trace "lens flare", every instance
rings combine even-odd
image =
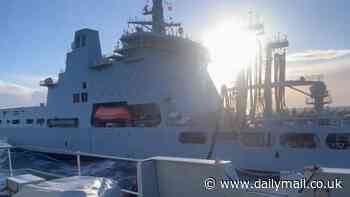
[[[211,62],[209,65],[208,70],[216,86],[219,88],[221,85],[226,84],[233,82],[239,72],[247,66],[252,60],[254,56],[256,49],[256,36],[251,32],[244,28],[240,25],[230,22],[225,22],[215,27],[206,33],[203,39],[204,46],[208,48],[211,58]]]

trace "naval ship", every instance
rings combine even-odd
[[[162,0],[153,0],[151,9],[145,7],[143,15],[151,15],[151,20],[145,21],[132,20],[128,22],[128,28],[123,34],[112,55],[102,55],[98,31],[90,29],[82,29],[75,32],[71,46],[71,51],[67,53],[65,71],[58,74],[57,78],[47,78],[39,83],[48,89],[46,104],[34,107],[9,108],[0,110],[0,136],[16,147],[37,151],[56,154],[79,151],[89,153],[131,158],[145,158],[155,156],[169,156],[231,160],[238,168],[265,171],[276,171],[298,169],[315,164],[323,166],[349,168],[350,164],[346,159],[350,149],[350,113],[345,110],[331,110],[326,107],[331,101],[326,84],[321,80],[302,77],[297,80],[286,80],[286,49],[289,43],[285,37],[273,40],[265,46],[260,46],[259,63],[242,71],[235,86],[222,88],[221,94],[218,92],[207,70],[210,59],[208,51],[203,45],[188,38],[181,23],[165,22]],[[306,95],[313,107],[302,112],[288,109],[285,103],[286,87]],[[307,93],[297,88],[301,86],[311,87]],[[259,30],[259,25],[251,25],[251,31]]]

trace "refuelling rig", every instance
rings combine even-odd
[[[286,59],[287,50],[289,46],[289,41],[286,35],[277,34],[273,39],[267,41],[261,37],[265,34],[264,26],[262,23],[254,21],[250,19],[249,25],[249,29],[256,37],[256,49],[252,53],[252,61],[241,70],[237,76],[235,85],[231,87],[223,86],[221,92],[225,108],[228,111],[233,112],[235,125],[239,125],[239,127],[246,126],[248,122],[251,123],[258,119],[267,118],[269,119],[290,112],[286,103],[286,95],[287,89],[289,89],[307,96],[306,103],[313,106],[311,111],[315,114],[319,114],[325,109],[325,105],[330,104],[332,100],[326,85],[322,80],[322,76],[305,77],[301,77],[297,80],[288,80],[286,74],[287,72]],[[305,91],[303,87],[309,87],[308,91]]]

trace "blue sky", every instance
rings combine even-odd
[[[123,30],[129,17],[140,16],[140,12],[147,0],[12,0],[11,0],[2,0],[0,10],[0,102],[0,106],[7,105],[25,105],[39,102],[44,96],[43,90],[38,87],[37,82],[45,76],[55,76],[59,70],[64,69],[65,55],[68,52],[74,31],[81,28],[87,27],[99,30],[104,53],[110,53]],[[329,82],[336,93],[342,93],[337,84],[350,81],[346,77],[350,72],[348,64],[350,55],[350,25],[349,21],[350,15],[350,1],[346,0],[212,0],[168,0],[174,4],[174,12],[170,14],[178,21],[183,23],[187,33],[196,39],[200,39],[205,32],[219,22],[233,15],[246,15],[247,11],[251,9],[256,10],[262,17],[265,22],[268,32],[282,32],[288,34],[291,44],[289,49],[291,70],[301,73],[305,65],[311,72],[320,71],[325,71],[330,75]],[[336,96],[340,105],[345,104],[348,96]],[[12,95],[18,99],[10,99]]]

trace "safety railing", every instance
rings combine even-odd
[[[76,159],[77,171],[78,176],[82,176],[81,165],[81,156],[97,158],[107,159],[125,161],[132,162],[136,162],[138,167],[137,168],[137,180],[142,180],[138,177],[141,173],[141,168],[139,167],[144,160],[133,159],[127,158],[118,157],[96,154],[86,153],[78,151],[72,153],[76,155]],[[137,191],[133,191],[126,189],[121,189],[121,192],[127,194],[135,195],[138,196],[142,196],[142,194],[141,193]],[[141,182],[140,184],[142,184]]]
[[[16,146],[16,148],[35,151],[49,152],[53,152],[61,154],[70,155],[75,157],[76,163],[76,172],[77,176],[83,176],[83,174],[81,164],[81,157],[86,157],[98,159],[105,159],[117,161],[131,162],[136,163],[137,169],[137,183],[138,185],[136,185],[138,191],[140,189],[139,185],[143,185],[142,184],[142,179],[140,178],[142,169],[141,168],[142,162],[146,161],[147,160],[136,159],[121,157],[112,156],[97,154],[89,153],[78,151],[73,151],[56,149],[40,147],[32,146]],[[134,195],[138,196],[142,196],[141,192],[137,191],[134,191],[127,189],[122,188],[121,191],[122,193]],[[13,176],[13,172],[11,159],[9,159],[9,166],[10,176]],[[29,171],[44,173],[46,172],[30,169],[26,169]],[[11,157],[11,153],[10,149],[14,147],[11,146],[8,150],[9,157]],[[119,181],[130,179],[130,177],[128,177],[124,179],[120,179]],[[1,150],[1,146],[0,144],[0,148]],[[51,173],[46,173],[49,174]]]

